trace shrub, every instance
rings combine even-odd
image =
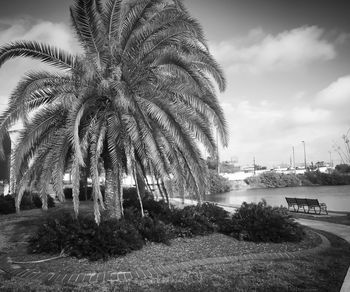
[[[191,235],[202,235],[212,233],[215,229],[214,225],[201,211],[197,206],[187,206],[182,209],[174,209],[173,214],[171,218],[171,223],[175,226],[177,226],[182,228],[186,228],[191,231]]]
[[[249,177],[245,179],[245,182],[252,187],[263,188],[268,188],[289,187],[301,186],[301,181],[297,175],[293,174],[288,174],[278,173],[271,171],[269,172],[265,172],[257,176]]]
[[[233,217],[233,232],[236,233],[236,236],[240,236],[249,241],[260,242],[277,242],[289,241],[296,242],[301,240],[304,236],[304,232],[301,226],[292,219],[286,208],[267,206],[266,201],[263,200],[257,204],[253,203],[248,204],[245,201],[242,205],[236,212]]]
[[[4,214],[2,215],[8,214],[15,213],[15,202],[14,198],[10,195],[5,195],[7,196],[1,195],[0,196],[0,214]]]
[[[144,239],[153,242],[169,244],[169,241],[172,237],[173,228],[172,227],[167,225],[161,221],[157,219],[153,219],[147,216],[142,218],[141,218],[137,226],[137,228],[141,235]]]
[[[40,198],[38,194],[32,194],[28,192],[25,192],[23,196],[21,201],[20,208],[22,210],[28,210],[36,208],[40,208],[42,207],[42,203]],[[9,195],[6,196],[2,195],[0,197],[0,214],[7,214],[14,213],[16,212],[15,207],[15,199],[13,196]],[[52,197],[48,195],[48,207],[51,208],[55,206],[55,205],[54,201]]]
[[[85,194],[85,187],[81,184],[79,191],[79,201],[93,200],[92,199],[92,186],[87,186],[86,195]],[[72,189],[71,187],[68,187],[64,188],[64,193],[65,199],[71,200],[72,198]],[[102,184],[100,187],[101,193],[104,199],[104,187]]]
[[[319,171],[316,171],[312,172],[307,172],[303,175],[305,179],[311,182],[311,184],[318,185],[346,185],[350,184],[350,176],[345,174],[340,173],[336,171],[333,172],[329,174],[327,173],[322,173]]]
[[[335,166],[335,170],[339,172],[340,173],[346,173],[350,174],[350,165],[346,164],[340,164]]]
[[[231,217],[229,213],[221,207],[218,206],[212,203],[206,202],[199,207],[196,207],[199,209],[200,213],[204,215],[211,223],[215,224],[217,231],[218,231],[222,233],[227,234],[231,233],[232,227],[232,221],[230,217]]]
[[[144,244],[143,240],[140,234],[133,224],[124,220],[110,219],[111,220],[102,221],[100,225],[95,227],[96,232],[92,238],[91,243],[92,247],[90,252],[81,254],[81,256],[86,256],[93,260],[99,259],[101,258],[105,259],[111,256],[124,255],[134,250],[141,249]],[[80,247],[77,247],[77,251],[81,251]]]
[[[29,251],[33,253],[57,253],[63,250],[68,254],[79,258],[86,257],[92,260],[105,259],[111,256],[119,255],[123,255],[133,250],[140,249],[144,243],[142,237],[134,226],[129,221],[112,219],[102,221],[98,227],[92,218],[88,217],[80,217],[76,220],[70,212],[63,212],[48,216],[45,223],[40,226],[35,236],[32,237],[29,242]]]
[[[123,191],[123,204],[124,208],[135,207],[139,209],[140,209],[140,205],[136,188],[135,187],[131,187],[129,188],[124,188]],[[153,196],[150,192],[149,193],[147,190],[142,198],[143,205],[146,201],[150,200],[154,200],[153,197]]]
[[[229,192],[232,188],[232,186],[229,180],[220,175],[214,170],[210,169],[209,172],[210,192],[212,194],[216,194],[220,193]]]
[[[42,206],[42,202],[40,196],[38,194],[34,194],[32,197],[32,202],[34,206],[34,208],[41,208]],[[55,207],[55,203],[53,198],[49,195],[47,195],[48,204],[48,208],[51,208]]]
[[[174,206],[172,205],[169,206],[164,200],[156,201],[152,198],[153,199],[148,199],[143,201],[143,205],[144,209],[152,218],[156,218],[166,223],[171,223],[174,210]]]

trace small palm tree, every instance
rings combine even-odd
[[[74,211],[78,214],[79,204],[79,181],[82,168],[87,166],[92,180],[95,220],[100,221],[100,208],[106,208],[110,217],[120,218],[122,214],[122,176],[128,174],[144,179],[148,173],[162,186],[161,191],[167,191],[164,182],[169,179],[180,184],[199,199],[207,189],[207,169],[200,150],[201,145],[210,153],[214,152],[216,144],[213,134],[213,126],[219,131],[223,145],[227,143],[226,122],[216,96],[214,81],[222,91],[225,87],[225,81],[221,70],[209,52],[200,25],[189,14],[179,0],[108,0],[104,6],[100,0],[76,0],[71,10],[71,20],[78,39],[84,50],[84,54],[74,55],[52,46],[36,42],[22,41],[8,44],[0,48],[0,65],[14,57],[31,57],[60,69],[57,73],[45,72],[29,72],[19,83],[10,97],[8,108],[0,117],[0,142],[8,128],[21,119],[24,125],[15,154],[14,167],[17,210],[25,189],[35,187],[40,190],[43,202],[43,208],[47,208],[46,195],[48,184],[52,181],[56,194],[63,201],[63,174],[69,168],[72,174]],[[102,159],[105,176],[105,200],[101,195],[98,165]]]

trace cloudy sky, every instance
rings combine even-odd
[[[348,15],[350,4],[348,0],[263,0],[186,0],[186,5],[194,17],[198,19],[204,28],[212,53],[224,69],[228,83],[228,89],[219,98],[226,114],[230,135],[230,143],[226,149],[220,149],[221,160],[237,159],[241,165],[251,164],[254,156],[258,164],[271,166],[289,162],[294,145],[296,162],[303,162],[303,147],[301,140],[305,141],[308,162],[329,161],[333,143],[341,144],[341,137],[350,127],[350,19]],[[12,41],[22,39],[43,41],[75,52],[80,49],[70,30],[69,13],[68,9],[72,1],[66,0],[0,0],[0,45]],[[5,108],[11,91],[24,73],[43,66],[35,62],[22,59],[16,59],[5,64],[0,70],[0,111]],[[337,164],[337,155],[333,150],[332,157]]]

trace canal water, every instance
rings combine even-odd
[[[264,198],[269,206],[287,206],[285,197],[291,197],[317,199],[327,204],[328,210],[337,211],[346,211],[350,212],[350,185],[344,186],[333,186],[299,187],[276,188],[272,189],[251,189],[233,190],[229,192],[220,194],[206,196],[206,200],[209,201],[234,206],[236,207],[241,205],[244,201],[249,203],[253,202],[257,203]]]

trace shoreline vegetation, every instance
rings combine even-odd
[[[237,188],[242,187],[243,183],[244,182],[248,188],[282,188],[287,187],[310,186],[319,186],[346,185],[350,185],[350,175],[334,172],[329,174],[327,173],[322,173],[318,171],[313,172],[307,172],[304,174],[284,174],[273,172],[267,172],[260,174],[256,176],[249,177],[245,179],[239,184],[235,182],[233,183]]]

